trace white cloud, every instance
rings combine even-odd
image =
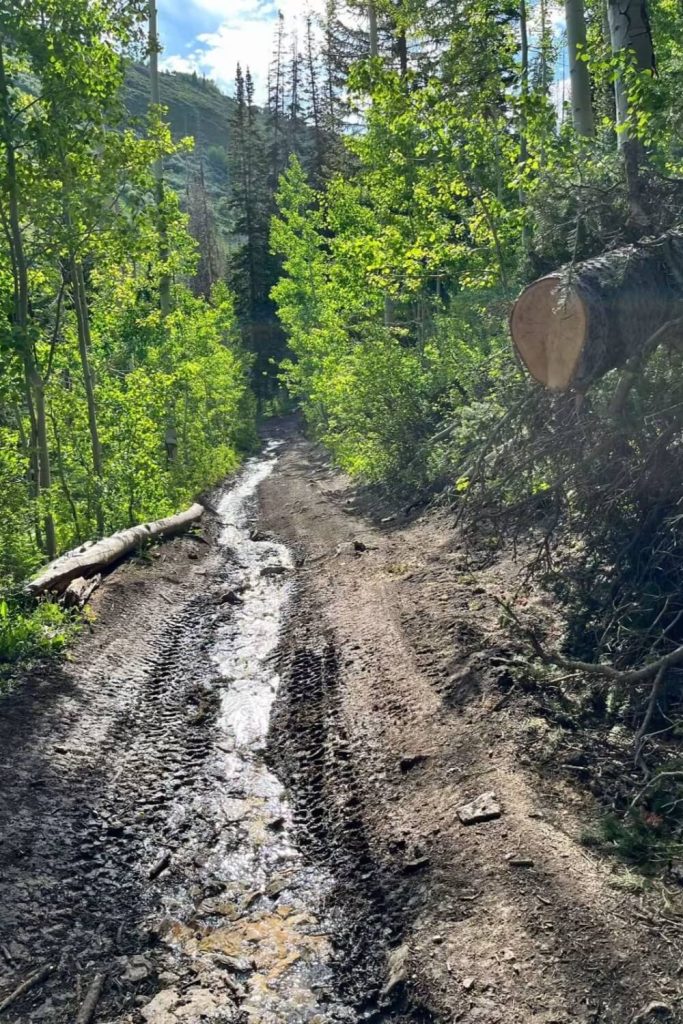
[[[254,80],[256,103],[266,102],[268,69],[271,60],[278,9],[284,15],[286,27],[290,33],[297,31],[302,42],[306,16],[308,12],[315,14],[324,10],[324,0],[313,0],[309,3],[293,0],[233,0],[189,0],[189,6],[207,14],[214,14],[221,20],[214,31],[200,33],[190,42],[189,51],[183,55],[176,53],[164,54],[160,63],[164,69],[187,72],[196,71],[212,79],[226,92],[233,92],[235,71],[238,61],[244,70],[249,66]],[[192,20],[188,11],[187,22]]]

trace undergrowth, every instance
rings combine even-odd
[[[55,602],[45,601],[33,606],[26,605],[20,598],[0,599],[0,694],[9,691],[19,665],[29,663],[37,658],[52,655],[62,651],[75,634],[78,626],[75,616]]]

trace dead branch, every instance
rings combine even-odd
[[[37,985],[41,983],[48,977],[52,970],[52,966],[45,966],[29,977],[12,991],[0,1004],[0,1013],[7,1009],[22,996]]]
[[[647,732],[657,706],[657,703],[662,690],[666,674],[666,669],[659,669],[655,677],[644,718],[638,731],[635,738],[635,763],[638,764]]]
[[[652,777],[641,789],[636,795],[630,804],[629,809],[632,810],[638,805],[645,793],[663,778],[672,777],[683,777],[683,770],[674,770],[670,771],[663,771]]]
[[[508,603],[495,595],[491,595],[494,602],[500,606],[528,639],[537,657],[546,664],[551,664],[570,672],[579,672],[627,685],[635,685],[646,681],[683,662],[683,646],[679,646],[675,650],[651,663],[638,669],[628,670],[620,670],[606,664],[592,663],[568,659],[555,652],[547,651],[534,631],[523,623]]]
[[[75,1024],[90,1024],[103,990],[107,976],[104,972],[95,976],[89,988],[84,1001],[79,1011]]]

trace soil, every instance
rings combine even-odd
[[[218,635],[240,605],[229,587],[236,571],[217,544],[218,529],[206,522],[204,539],[181,537],[114,571],[92,598],[93,617],[64,662],[33,673],[0,706],[0,1002],[36,971],[51,970],[0,1013],[2,1022],[74,1022],[98,973],[108,976],[91,1020],[105,1022],[233,1021],[238,1024],[350,1021],[506,1024],[631,1024],[656,1020],[683,1021],[683,924],[676,890],[643,886],[620,863],[585,847],[580,839],[599,809],[581,774],[565,763],[566,732],[524,683],[524,666],[488,593],[509,589],[517,570],[511,560],[475,570],[447,514],[430,510],[409,521],[398,512],[375,515],[320,450],[284,424],[278,464],[260,488],[255,531],[288,544],[296,567],[276,660],[279,676],[265,761],[286,787],[291,809],[265,822],[269,835],[284,829],[301,863],[296,880],[230,891],[219,867],[257,840],[217,808],[228,783],[219,760],[222,680],[212,656]],[[255,978],[270,992],[307,957],[292,951],[283,921],[309,921],[299,926],[307,951],[326,941],[316,999],[281,1012],[254,1002]],[[487,792],[488,820],[463,825],[458,809]],[[258,964],[262,945],[284,947],[277,971]],[[318,894],[313,912],[303,914],[307,885]],[[244,958],[237,932],[254,953]]]

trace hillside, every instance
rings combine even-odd
[[[232,220],[227,201],[229,190],[228,152],[230,141],[231,126],[236,106],[235,101],[221,92],[212,82],[187,73],[161,74],[160,89],[161,99],[168,111],[167,117],[175,140],[190,136],[194,139],[194,150],[167,161],[166,172],[169,181],[184,202],[188,187],[197,171],[200,157],[204,159],[205,180],[224,247],[229,250],[232,232]],[[140,65],[131,65],[127,73],[124,94],[127,108],[136,117],[144,117],[148,108],[150,89],[148,67]]]
[[[235,101],[221,92],[212,82],[193,75],[177,73],[161,74],[160,89],[162,103],[168,107],[168,118],[175,138],[190,136],[195,137],[197,150],[205,152],[211,146],[228,147],[231,121],[236,107]],[[125,97],[128,108],[134,116],[144,116],[147,110],[150,92],[149,71],[146,66],[132,65],[126,74]]]

